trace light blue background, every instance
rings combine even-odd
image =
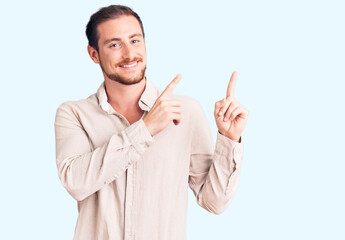
[[[90,15],[101,7],[116,3],[127,4],[140,14],[144,24],[148,57],[147,75],[159,88],[164,88],[178,72],[184,77],[177,87],[175,93],[194,97],[202,104],[215,136],[216,128],[213,117],[214,102],[224,97],[229,77],[234,70],[239,71],[235,97],[250,110],[249,120],[243,136],[245,147],[240,186],[236,195],[226,212],[218,216],[209,213],[198,206],[190,190],[187,232],[187,239],[234,239],[238,240],[259,239],[345,239],[344,148],[344,89],[345,37],[344,33],[345,15],[344,1],[307,1],[303,0],[277,1],[184,1],[178,0],[166,2],[150,1],[34,1],[2,1],[0,6],[1,42],[1,102],[1,168],[0,239],[72,239],[77,216],[77,203],[64,189],[58,179],[55,162],[54,120],[56,108],[64,101],[85,98],[96,91],[102,80],[100,68],[91,61],[86,50],[87,42],[84,31]]]

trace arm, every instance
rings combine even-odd
[[[226,98],[217,102],[216,101],[214,115],[218,130],[216,147],[213,156],[213,160],[205,153],[213,151],[208,148],[212,143],[212,138],[210,138],[210,133],[207,121],[201,109],[200,105],[195,108],[197,119],[193,119],[196,125],[193,135],[198,137],[193,141],[190,173],[190,185],[194,192],[197,198],[198,204],[211,212],[218,214],[224,211],[231,200],[239,184],[239,173],[242,159],[243,145],[241,142],[241,135],[246,125],[249,113],[247,109],[242,106],[234,97],[234,91],[237,72],[233,72],[228,85]],[[193,148],[194,144],[198,147]],[[206,166],[210,166],[208,170]]]
[[[56,152],[56,160],[59,178],[66,189],[76,200],[80,201],[102,188],[105,185],[113,181],[123,174],[130,164],[139,159],[144,152],[152,143],[153,139],[141,119],[122,131],[112,136],[107,143],[95,149],[91,147],[88,136],[73,110],[71,106],[67,104],[62,104],[57,110],[55,122]]]
[[[214,151],[211,132],[206,117],[201,108],[200,104],[194,107],[193,115],[198,118],[193,120],[194,124],[192,143],[192,149],[190,162],[189,179],[189,185],[193,192],[199,205],[211,213],[219,214],[223,212],[231,202],[239,184],[239,175],[242,158],[243,144],[235,142],[224,136],[219,133],[217,135],[216,147]]]

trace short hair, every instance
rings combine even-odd
[[[121,16],[126,15],[130,15],[136,18],[138,21],[140,25],[142,31],[143,37],[145,37],[143,25],[139,15],[130,8],[126,6],[122,5],[109,5],[111,6],[101,8],[91,16],[89,21],[86,27],[86,35],[88,39],[88,44],[97,50],[97,52],[99,51],[98,40],[99,40],[99,36],[97,28],[99,24],[111,19],[115,19]]]

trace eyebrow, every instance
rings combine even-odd
[[[142,34],[140,33],[134,33],[136,34],[132,34],[129,38],[138,37],[142,37]]]
[[[104,41],[104,44],[107,44],[113,41],[119,41],[122,39],[120,38],[110,38],[112,39],[108,39]],[[131,35],[130,34],[129,39],[136,37],[140,37],[143,35],[140,33],[136,33]]]

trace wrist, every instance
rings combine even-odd
[[[241,143],[240,142],[241,137],[237,137],[229,136],[225,134],[222,133],[218,130],[219,133],[224,136],[235,142]]]
[[[229,137],[228,136],[229,139],[235,142],[240,143],[240,137],[235,139],[233,139]]]
[[[146,120],[144,116],[143,120],[144,124],[151,135],[152,136],[154,136],[153,131],[150,126],[150,125]]]

